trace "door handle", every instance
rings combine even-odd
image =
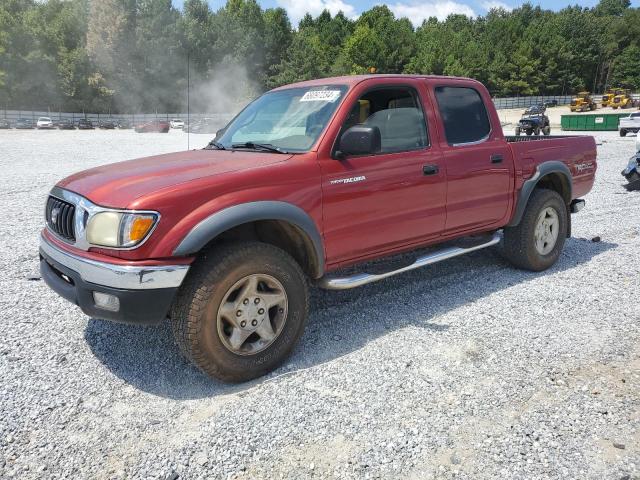
[[[495,164],[502,163],[503,159],[503,155],[499,154],[493,154],[495,155],[491,155],[491,163]]]
[[[424,165],[423,168],[423,174],[426,175],[433,175],[438,173],[439,169],[438,165]]]

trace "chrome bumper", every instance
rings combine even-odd
[[[129,290],[147,290],[152,289],[175,288],[181,285],[189,269],[189,265],[147,266],[126,266],[97,261],[71,254],[60,249],[47,240],[44,236],[40,236],[40,249],[46,256],[78,273],[85,282],[108,287]]]

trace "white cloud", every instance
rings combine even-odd
[[[318,16],[325,9],[334,15],[341,11],[349,18],[355,18],[357,15],[355,7],[341,0],[308,0],[304,1],[296,0],[277,0],[277,4],[286,10],[294,26],[297,26],[298,22],[303,18],[306,13],[310,13],[314,17]]]
[[[431,17],[435,17],[442,21],[448,16],[452,14],[462,14],[471,17],[477,16],[474,11],[470,6],[451,0],[436,0],[435,1],[404,3],[397,3],[388,5],[390,9],[398,18],[405,17],[409,18],[415,27],[422,24],[423,21]]]
[[[501,1],[497,0],[486,0],[488,1],[483,1],[481,4],[484,9],[488,11],[492,9],[503,9],[507,11],[511,11],[513,8],[505,3]]]

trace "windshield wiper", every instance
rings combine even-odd
[[[236,143],[232,145],[232,148],[245,148],[257,150],[261,150],[260,149],[276,153],[284,154],[288,154],[289,152],[283,149],[276,147],[271,144],[250,142],[246,142],[242,143]]]
[[[214,147],[219,150],[226,150],[226,148],[220,143],[214,140],[213,140],[209,142],[209,144],[204,148]]]

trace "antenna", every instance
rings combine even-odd
[[[190,115],[190,53],[188,50],[187,55],[187,138],[188,150],[190,150],[190,132],[191,128]]]

